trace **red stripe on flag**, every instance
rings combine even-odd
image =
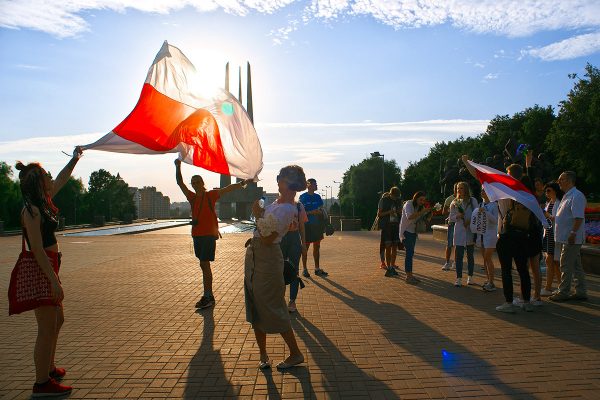
[[[127,118],[113,130],[117,135],[155,151],[170,151],[180,143],[184,143],[194,147],[194,154],[193,161],[194,165],[219,173],[229,174],[229,170],[223,149],[218,126],[212,114],[206,110],[193,108],[170,98],[159,92],[152,85],[145,83],[137,105]]]
[[[482,183],[486,182],[489,183],[497,183],[502,184],[513,190],[518,191],[523,191],[531,194],[531,191],[521,182],[510,176],[511,175],[492,174],[484,172],[476,168],[477,178]]]

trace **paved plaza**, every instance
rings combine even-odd
[[[322,265],[330,276],[308,278],[297,302],[299,312],[292,317],[292,325],[307,362],[285,373],[257,370],[259,354],[250,325],[245,322],[243,291],[243,245],[250,234],[227,234],[217,243],[217,261],[213,263],[216,308],[197,312],[194,306],[201,293],[201,273],[193,252],[188,226],[141,234],[103,237],[59,237],[63,258],[61,277],[65,291],[65,323],[58,343],[57,364],[68,370],[64,383],[76,387],[70,398],[136,398],[349,399],[509,398],[522,399],[600,399],[600,278],[589,275],[589,302],[548,303],[531,313],[501,314],[493,309],[503,301],[502,292],[484,293],[479,286],[454,288],[455,271],[442,272],[443,245],[434,241],[429,233],[419,236],[414,269],[422,283],[416,286],[407,285],[402,278],[386,278],[378,266],[379,233],[375,232],[337,232],[322,243]],[[7,288],[11,270],[22,245],[19,237],[0,237],[0,290],[5,294],[0,306],[0,399],[28,399],[34,377],[32,353],[36,330],[33,312],[8,317]],[[285,358],[285,347],[280,335],[268,335],[267,347],[275,363]],[[481,256],[477,255],[476,282],[482,283]]]

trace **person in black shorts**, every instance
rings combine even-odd
[[[381,230],[381,236],[385,247],[386,277],[398,275],[394,268],[398,246],[400,242],[399,232],[400,214],[402,208],[400,196],[400,189],[393,186],[390,190],[390,196],[382,197],[378,206],[378,214]]]
[[[314,192],[317,190],[317,181],[313,178],[307,179],[307,192],[303,193],[299,198],[305,209],[308,219],[305,225],[306,251],[302,256],[303,272],[303,276],[309,277],[307,266],[307,253],[311,243],[313,246],[313,256],[315,264],[315,274],[321,276],[328,276],[327,272],[320,268],[320,243],[323,237],[325,223],[324,218],[323,201],[320,195]]]

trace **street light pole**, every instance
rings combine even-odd
[[[326,193],[326,200],[327,198],[327,193],[329,187],[330,190],[332,195],[332,187],[330,185],[326,185],[325,187]],[[325,207],[326,205],[326,210],[328,210],[329,206],[328,208],[327,199],[326,202]],[[329,198],[331,199],[331,195]]]
[[[371,156],[375,158],[381,157],[382,159],[382,196],[384,192],[385,194],[385,164],[384,155],[379,153],[378,151],[371,153]]]

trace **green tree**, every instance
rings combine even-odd
[[[345,216],[354,216],[361,219],[363,228],[370,228],[376,215],[378,202],[381,196],[383,175],[385,175],[384,187],[388,190],[393,186],[400,186],[401,182],[401,170],[397,165],[395,160],[386,160],[382,165],[382,158],[377,158],[369,157],[356,165],[352,165],[344,174],[339,193],[339,198],[342,214]],[[382,168],[385,169],[383,174]]]
[[[129,216],[135,215],[135,207],[132,194],[128,191],[129,186],[122,180],[118,174],[114,176],[104,169],[92,172],[90,176],[87,195],[85,197],[85,206],[93,216],[104,216],[107,220],[111,220],[115,218],[122,220]]]
[[[598,161],[596,153],[600,147],[600,70],[587,63],[585,77],[580,79],[576,74],[569,75],[575,82],[573,89],[569,93],[566,100],[560,102],[559,112],[550,134],[546,142],[561,170],[574,170],[579,177],[577,186],[588,192],[600,194],[600,174],[598,174]]]
[[[66,184],[61,189],[53,199],[54,204],[59,208],[61,217],[65,217],[65,225],[71,225],[89,222],[89,216],[85,214],[85,209],[82,205],[85,196],[85,192],[82,180],[70,177]]]
[[[12,167],[3,161],[0,161],[0,221],[3,221],[5,229],[15,229],[20,227],[20,211],[22,207],[22,199],[19,184],[13,180],[13,172]]]

